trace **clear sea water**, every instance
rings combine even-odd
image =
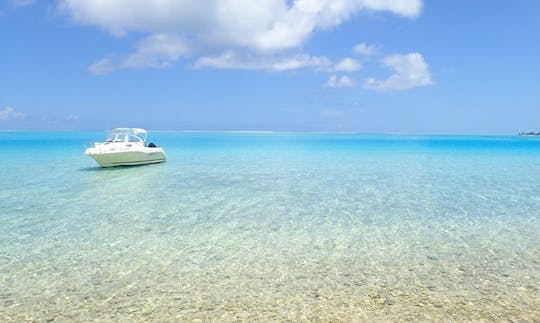
[[[90,321],[179,321],[183,320],[224,321],[288,321],[503,320],[539,321],[540,313],[540,138],[511,136],[437,136],[269,133],[150,133],[150,140],[166,147],[168,162],[156,165],[102,169],[82,154],[87,144],[105,139],[104,132],[0,132],[0,321]]]

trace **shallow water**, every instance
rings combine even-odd
[[[150,133],[151,140],[165,146],[169,161],[158,165],[102,169],[83,154],[85,144],[104,139],[105,133],[77,132],[0,132],[0,321],[39,320],[81,321],[96,320],[314,320],[326,321],[375,320],[539,320],[540,309],[540,138],[526,137],[317,134],[205,133]]]

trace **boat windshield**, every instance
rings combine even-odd
[[[132,142],[130,143],[139,142],[144,142],[146,138],[146,132],[144,129],[136,128],[117,128],[113,130],[113,131],[106,140],[106,142]]]
[[[139,137],[134,135],[118,134],[111,134],[106,140],[106,142],[143,142],[143,140]]]

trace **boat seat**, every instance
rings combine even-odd
[[[158,147],[153,143],[149,143],[147,147],[153,148]]]

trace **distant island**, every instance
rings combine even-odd
[[[540,136],[540,132],[521,132],[517,135],[524,136]]]

